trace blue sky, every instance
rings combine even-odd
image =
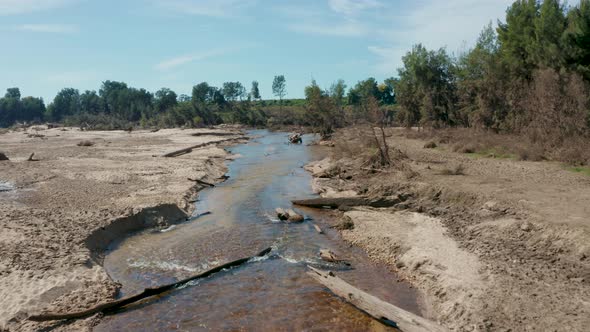
[[[512,0],[425,0],[409,1],[387,0],[83,0],[0,0],[0,89],[17,86],[23,95],[41,96],[49,102],[62,87],[74,87],[80,90],[98,90],[102,80],[116,80],[153,91],[163,87],[171,88],[180,94],[189,94],[193,85],[203,81],[219,86],[226,81],[240,81],[249,89],[251,80],[258,80],[263,98],[272,98],[271,85],[274,75],[285,74],[289,98],[303,97],[303,88],[313,77],[321,87],[329,87],[332,82],[341,78],[350,86],[372,75],[379,80],[396,75],[402,56],[418,41],[430,48],[446,47],[450,52],[457,53],[471,46],[484,25],[491,20],[502,19]]]

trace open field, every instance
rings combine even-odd
[[[229,130],[194,129],[190,130],[173,129],[154,132],[146,131],[81,131],[76,128],[30,129],[0,134],[0,150],[9,157],[10,161],[0,161],[0,183],[3,189],[0,193],[0,277],[0,330],[37,330],[42,326],[25,322],[20,319],[43,308],[55,311],[68,311],[92,306],[115,296],[119,286],[109,278],[100,265],[101,254],[111,242],[146,227],[165,226],[168,222],[183,221],[190,215],[195,205],[191,203],[202,186],[188,178],[216,182],[225,170],[224,161],[228,154],[216,143],[196,149],[191,153],[171,158],[161,157],[165,153],[207,142],[215,143],[242,137],[241,132]],[[83,330],[91,328],[96,317],[66,325],[57,325],[55,330]],[[35,161],[26,160],[33,151]],[[224,135],[201,135],[210,132],[216,132]]]
[[[450,145],[442,144],[436,148],[423,148],[428,141],[408,138],[401,129],[388,131],[390,147],[401,150],[392,168],[372,171],[363,164],[362,155],[368,152],[353,149],[358,143],[355,131],[345,130],[334,137],[336,158],[309,165],[308,169],[316,175],[315,188],[325,196],[349,196],[401,197],[402,202],[391,208],[346,207],[342,218],[349,223],[342,234],[347,241],[365,249],[375,261],[386,263],[422,291],[430,308],[430,317],[453,330],[464,331],[585,331],[590,321],[590,179],[583,171],[572,172],[560,163],[521,161],[510,158],[473,157],[464,153],[453,152]]]

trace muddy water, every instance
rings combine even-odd
[[[286,144],[287,134],[252,131],[256,138],[245,144],[230,148],[231,152],[241,157],[229,163],[229,179],[215,188],[208,189],[201,193],[195,214],[208,211],[212,213],[160,232],[146,232],[132,237],[117,245],[105,259],[105,266],[111,277],[123,284],[122,295],[133,293],[147,287],[175,281],[231,260],[251,255],[271,245],[274,249],[269,256],[189,285],[159,298],[105,318],[95,330],[102,331],[233,330],[256,331],[281,330],[289,331],[318,330],[380,331],[390,329],[338,299],[306,275],[306,265],[310,264],[320,268],[336,270],[342,278],[386,300],[414,312],[418,311],[415,295],[408,285],[396,281],[396,276],[385,269],[372,264],[362,252],[346,245],[336,232],[326,228],[331,213],[311,210],[299,210],[327,231],[324,235],[317,234],[310,221],[299,224],[287,224],[277,221],[273,212],[276,207],[290,207],[290,199],[312,196],[310,176],[301,168],[304,164],[323,157],[326,152],[319,147]],[[323,262],[318,257],[319,248],[329,248],[351,262],[353,269]]]

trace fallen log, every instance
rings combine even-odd
[[[232,136],[241,135],[240,133],[232,132],[197,132],[190,135],[193,136],[197,137],[200,136]]]
[[[349,207],[358,206],[385,207],[391,207],[402,201],[399,197],[392,196],[394,197],[381,197],[377,198],[359,197],[346,197],[324,198],[318,198],[299,200],[293,200],[292,203],[296,205],[305,206],[315,208],[327,208],[336,209],[345,206]]]
[[[377,320],[387,325],[395,327],[404,332],[422,332],[426,331],[435,332],[449,331],[434,322],[404,310],[392,304],[388,303],[349,284],[331,272],[322,271],[309,266],[310,271],[306,272],[314,279],[329,289],[336,295]]]
[[[211,187],[215,187],[215,185],[211,183],[206,182],[198,179],[186,178],[190,181],[192,181],[200,184],[203,185]]]
[[[222,143],[230,141],[242,139],[244,137],[235,137],[233,138],[225,139],[221,140],[202,143],[185,148],[173,151],[162,155],[162,157],[175,157],[192,152],[193,149],[195,149],[209,145]]]
[[[173,283],[153,288],[147,288],[141,293],[110,302],[101,304],[89,309],[76,312],[59,314],[60,313],[46,313],[30,316],[28,319],[32,321],[47,321],[84,318],[100,312],[104,313],[114,311],[128,305],[150,297],[170,291],[179,287],[191,281],[205,278],[220,271],[241,265],[256,257],[260,257],[264,256],[270,252],[272,248],[267,248],[254,256],[240,259],[229,262],[204,272]]]

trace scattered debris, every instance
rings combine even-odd
[[[302,142],[302,138],[301,133],[294,133],[289,136],[289,142],[292,144],[301,144]]]
[[[13,184],[9,182],[1,181],[0,182],[0,192],[5,192],[14,190],[15,188]]]
[[[34,154],[34,152],[28,157],[27,161],[39,161],[39,159],[34,159],[35,152]]]
[[[195,182],[199,184],[211,187],[215,187],[215,185],[211,183],[207,182],[197,179],[187,178],[187,180]]]
[[[95,143],[91,141],[88,140],[84,140],[77,143],[77,146],[84,146],[86,147],[93,146]]]
[[[313,226],[315,229],[319,234],[323,234],[324,233],[323,231],[318,225],[314,224],[313,225]]]
[[[341,263],[350,266],[350,263],[346,262],[346,261],[339,258],[337,256],[335,253],[328,249],[320,249],[320,253],[319,254],[321,259],[328,262],[335,263]]]

